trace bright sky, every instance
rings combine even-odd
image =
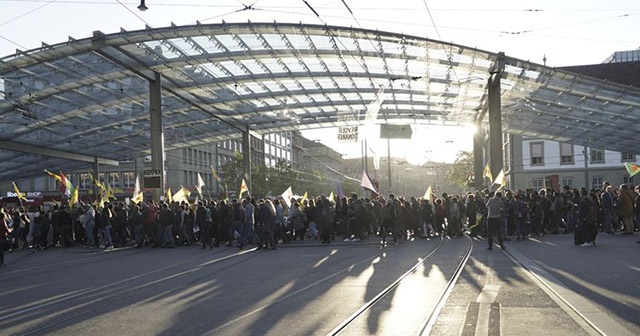
[[[108,34],[117,32],[122,28],[129,31],[143,29],[146,24],[155,28],[169,26],[172,22],[177,25],[192,24],[198,21],[203,23],[238,22],[298,22],[349,26],[397,32],[440,40],[494,52],[504,51],[506,55],[542,64],[545,56],[547,65],[562,66],[600,63],[614,51],[631,50],[640,48],[640,1],[620,0],[550,0],[528,1],[497,0],[493,1],[461,0],[438,1],[420,0],[387,1],[369,0],[146,0],[149,10],[142,12],[136,8],[141,2],[133,0],[0,0],[0,58],[14,53],[16,49],[27,50],[39,47],[42,43],[55,44],[67,41],[69,36],[77,39],[90,37],[96,29]],[[470,150],[472,145],[472,132],[468,129],[457,129],[420,126],[414,129],[414,140],[396,140],[392,142],[392,155],[405,157],[415,164],[427,160],[451,162],[459,149]],[[338,145],[333,140],[337,134],[336,130],[304,132],[310,139],[319,139],[350,157],[360,156],[360,143]],[[386,141],[380,150],[386,156]]]

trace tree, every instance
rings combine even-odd
[[[471,174],[473,174],[473,167],[474,159],[472,151],[459,151],[457,155],[451,171],[448,178],[451,183],[464,189],[469,187],[468,183],[470,178]]]

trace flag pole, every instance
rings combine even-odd
[[[16,184],[12,180],[13,185],[15,190],[14,190],[17,194],[18,199],[20,203],[23,214],[24,213],[26,212],[24,207],[23,202],[22,196]]]

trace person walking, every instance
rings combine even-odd
[[[493,250],[493,238],[494,234],[497,234],[500,247],[504,250],[505,249],[501,227],[501,223],[502,215],[505,210],[505,205],[502,199],[502,192],[496,191],[493,197],[489,198],[486,205],[488,213],[487,228],[488,250]]]
[[[2,211],[0,211],[0,266],[7,266],[4,262],[4,250],[7,243],[7,236],[8,238],[10,232],[9,228],[5,219],[6,214]]]
[[[634,230],[633,218],[634,210],[635,196],[632,190],[625,184],[621,184],[619,191],[619,195],[617,203],[617,214],[620,218],[624,224],[624,230],[623,234],[628,235],[632,235]]]

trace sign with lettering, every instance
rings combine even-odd
[[[412,135],[412,130],[410,125],[399,125],[385,124],[381,124],[380,133],[380,138],[387,139],[411,139]]]
[[[158,189],[162,187],[162,172],[159,170],[150,169],[148,170],[144,170],[143,173],[143,188],[154,189]]]
[[[27,198],[35,198],[42,197],[42,192],[40,191],[26,191],[28,192],[21,191],[22,195],[23,196]],[[7,197],[18,197],[17,193],[16,193],[13,191],[7,191],[6,196]]]
[[[358,134],[358,126],[341,126],[339,127],[338,128],[338,141],[341,142],[357,142]]]

